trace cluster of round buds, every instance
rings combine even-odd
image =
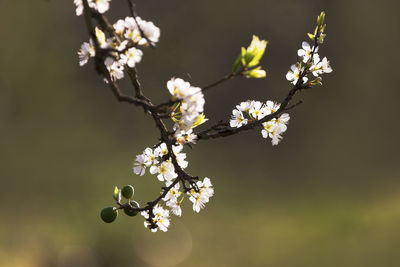
[[[230,122],[230,126],[233,128],[239,128],[253,121],[261,120],[266,116],[274,113],[280,108],[280,104],[274,102],[269,100],[265,104],[259,101],[249,100],[248,101],[242,102],[233,110]],[[262,136],[266,138],[270,137],[272,140],[272,144],[276,146],[282,138],[281,134],[288,130],[286,125],[290,118],[288,113],[284,113],[277,119],[273,119],[269,121],[262,124],[264,128],[262,131]]]
[[[191,86],[190,83],[178,78],[173,78],[167,82],[167,87],[174,101],[178,101],[172,106],[171,118],[175,123],[174,127],[175,134],[174,136],[178,144],[195,143],[196,138],[197,138],[192,129],[207,121],[203,113],[205,101],[201,88]]]
[[[114,200],[121,206],[118,208],[110,206],[103,208],[100,214],[102,220],[107,223],[111,223],[117,219],[118,215],[118,209],[122,208],[127,216],[135,216],[140,212],[134,209],[140,209],[139,203],[133,200],[134,193],[134,189],[132,185],[127,185],[120,189],[116,186],[113,193]],[[126,203],[122,206],[122,199],[126,199]]]
[[[112,0],[87,0],[89,7],[93,9],[102,14],[109,10],[109,6],[110,8],[110,3],[108,3]],[[79,16],[83,14],[84,7],[83,5],[83,1],[81,0],[74,0],[74,3],[76,7],[76,15]]]

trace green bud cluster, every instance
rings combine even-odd
[[[311,41],[315,42],[315,38],[319,35],[317,40],[319,44],[322,44],[326,35],[324,33],[326,26],[326,24],[324,24],[325,18],[325,12],[321,12],[321,13],[317,18],[317,25],[315,29],[313,34],[309,33],[307,34]]]
[[[131,208],[140,208],[139,203],[132,199],[134,195],[134,187],[130,185],[126,185],[121,189],[115,187],[113,194],[114,199],[120,207],[119,208],[111,206],[106,207],[101,210],[100,216],[102,220],[106,223],[111,223],[115,221],[118,216],[118,209],[123,209],[125,214],[129,216],[135,216],[140,212]],[[127,199],[126,203],[121,203],[122,198]]]

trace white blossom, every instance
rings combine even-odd
[[[243,114],[240,110],[234,109],[232,112],[232,116],[230,122],[230,126],[233,128],[239,128],[244,125],[246,125],[248,121],[243,115]]]
[[[269,114],[268,111],[269,111],[267,107],[264,106],[262,102],[258,101],[252,101],[251,107],[249,110],[249,114],[254,118],[258,120],[262,119],[264,117]]]
[[[181,201],[180,203],[179,198],[183,193],[179,191],[180,187],[179,183],[178,183],[173,187],[171,188],[163,199],[163,201],[165,201],[167,206],[171,208],[172,213],[177,216],[181,216],[182,212],[181,205],[180,207]],[[169,186],[169,183],[167,183],[167,186]]]
[[[95,55],[95,50],[92,40],[91,42],[91,39],[89,43],[85,42],[82,44],[80,50],[78,51],[79,61],[80,66],[86,65],[90,57],[94,57]]]
[[[174,129],[176,133],[183,135],[188,132],[193,128],[207,121],[203,113],[204,109],[205,100],[201,88],[191,86],[189,82],[184,81],[183,79],[177,78],[173,78],[167,82],[167,87],[171,95],[180,100],[180,103],[175,106],[173,111],[171,114],[172,119],[176,122]],[[196,137],[192,135],[193,136],[189,136],[189,140],[193,141]],[[181,143],[185,141],[182,137],[180,140]]]
[[[182,145],[188,143],[190,143],[195,144],[197,139],[197,135],[193,133],[193,131],[194,130],[190,129],[187,131],[181,130],[177,130],[174,135],[175,138],[177,143]]]
[[[112,81],[114,81],[120,79],[122,79],[124,76],[124,67],[120,65],[118,61],[115,61],[113,58],[109,57],[108,56],[104,62],[104,63],[106,67],[109,72]]]
[[[151,166],[150,169],[150,173],[153,174],[158,174],[157,177],[159,181],[170,181],[178,176],[175,171],[175,169],[173,163],[169,160],[161,163],[160,165],[156,166]]]
[[[184,79],[178,78],[172,78],[171,80],[167,82],[167,87],[170,93],[170,94],[179,99],[184,99],[187,95],[189,93],[190,83],[183,80]]]
[[[181,216],[182,214],[182,210],[180,204],[182,203],[178,202],[174,202],[170,201],[165,204],[169,207],[170,207],[171,210],[173,214],[177,216]]]
[[[109,2],[112,0],[89,0],[87,1],[90,8],[94,9],[100,13],[102,14],[106,12],[109,8],[110,4]],[[78,16],[82,15],[84,10],[83,1],[81,0],[74,0],[74,3],[76,7],[76,15]]]
[[[169,211],[165,209],[158,204],[153,208],[153,210],[154,218],[150,219],[156,224],[158,228],[152,229],[150,231],[155,232],[159,229],[164,232],[166,232],[167,231],[170,224],[169,215]],[[150,224],[147,220],[149,219],[149,213],[148,211],[144,211],[140,214],[146,219],[143,225],[147,228],[149,228]]]
[[[141,61],[143,53],[142,51],[136,48],[132,47],[123,54],[120,55],[121,61],[124,64],[126,64],[131,68],[135,67],[136,63],[138,63]]]
[[[148,160],[146,156],[144,155],[137,155],[136,157],[136,161],[135,161],[133,170],[136,175],[138,175],[143,176],[145,173],[145,168],[146,170]]]
[[[83,4],[82,0],[74,0],[74,3],[76,7],[76,15],[79,16],[83,14],[84,7]],[[90,2],[93,0],[88,0],[89,5],[90,7]]]
[[[94,0],[95,5],[94,6],[94,7],[98,12],[102,14],[106,12],[106,10],[107,12],[110,6],[110,3],[108,3],[112,0]]]
[[[292,65],[291,68],[286,75],[286,79],[292,83],[292,84],[296,85],[298,80],[303,69],[304,68],[300,69],[298,65]],[[308,79],[307,77],[303,77],[303,83],[305,83],[309,80]]]
[[[188,166],[188,162],[184,159],[186,159],[186,153],[182,153],[183,145],[174,145],[172,148],[179,166],[183,169],[184,169]]]
[[[319,63],[321,64],[320,69],[322,72],[323,73],[331,73],[333,70],[330,65],[330,63],[326,57],[324,57],[322,61]]]
[[[282,139],[282,135],[287,129],[287,125],[290,119],[290,117],[288,113],[284,113],[277,119],[273,119],[267,122],[264,122],[262,131],[261,131],[263,138],[267,138],[270,137],[273,145],[277,145],[280,141]]]
[[[248,101],[242,102],[238,105],[236,106],[237,110],[240,110],[238,111],[249,113],[254,103],[254,101],[250,100],[246,100]]]
[[[143,154],[145,158],[145,165],[148,167],[152,165],[154,165],[158,164],[157,156],[156,155],[153,149],[149,148],[146,148]]]
[[[267,115],[274,113],[280,108],[280,104],[269,100],[266,103]]]
[[[161,143],[159,146],[154,149],[154,153],[156,157],[162,157],[168,154],[168,149],[166,143]]]
[[[306,63],[308,62],[312,55],[312,52],[314,48],[313,46],[312,48],[308,42],[303,42],[302,45],[302,49],[299,49],[298,52],[298,56],[302,57],[304,63]],[[316,47],[314,52],[314,56],[315,56],[318,50],[318,47]]]
[[[213,196],[214,192],[210,179],[206,177],[203,181],[199,181],[196,183],[199,190],[199,192],[197,192],[193,189],[186,194],[190,195],[189,201],[190,200],[193,204],[193,210],[198,213],[202,209],[206,206],[204,205],[209,202],[209,198]]]
[[[156,26],[155,26],[153,22],[144,20],[139,17],[136,17],[136,20],[139,25],[140,28],[145,36],[149,41],[153,43],[157,43],[159,41],[160,33],[160,29]],[[148,45],[147,42],[148,41],[144,38],[143,38],[139,41],[139,45]]]
[[[125,20],[125,26],[126,30],[124,36],[126,39],[130,40],[134,43],[139,43],[142,38],[140,34],[140,32],[136,23],[133,17],[126,17]]]
[[[121,19],[119,20],[114,24],[113,23],[113,27],[116,33],[120,35],[123,35],[125,30],[125,21]]]

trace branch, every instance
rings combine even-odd
[[[300,74],[297,82],[294,86],[288,93],[281,103],[280,108],[275,112],[267,116],[260,120],[254,120],[247,124],[239,128],[234,128],[230,127],[229,123],[221,121],[215,125],[210,128],[197,133],[196,134],[198,140],[214,139],[216,138],[225,137],[237,134],[241,132],[250,130],[262,126],[262,123],[275,119],[284,112],[293,108],[299,105],[304,102],[302,100],[295,104],[289,107],[288,106],[290,102],[298,91],[311,88],[311,86],[307,83],[303,83],[303,78],[308,74],[309,70],[306,66]],[[318,30],[315,36],[314,47],[312,51],[311,56],[308,62],[313,62],[314,54],[318,47],[318,38],[320,35],[320,31]],[[220,80],[224,81],[225,79]]]
[[[231,73],[229,74],[224,76],[224,77],[217,81],[206,86],[202,87],[202,90],[203,92],[208,90],[218,85],[235,77],[239,74],[237,73]]]

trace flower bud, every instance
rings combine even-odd
[[[111,206],[103,208],[100,215],[101,215],[101,219],[106,223],[110,223],[114,221],[117,217],[118,213],[117,209],[114,207]]]
[[[126,208],[124,208],[124,213],[129,216],[136,216],[139,212],[140,211],[136,211],[132,210],[128,207]],[[132,207],[139,208],[139,204],[135,201],[132,200],[129,202]]]
[[[244,74],[246,78],[264,78],[266,77],[266,73],[265,70],[262,70],[261,67],[256,67],[258,68],[255,68],[249,71],[246,71]]]
[[[134,193],[134,189],[131,185],[127,185],[123,187],[121,191],[122,196],[127,199],[131,199],[133,197]]]
[[[310,33],[308,33],[308,38],[309,36],[310,40],[314,42],[315,40],[315,35],[314,35]]]
[[[113,194],[113,197],[118,203],[121,199],[121,191],[117,188],[119,187],[115,186]]]
[[[321,27],[323,25],[325,18],[325,12],[320,12],[322,13],[318,16],[317,21],[318,26]]]

